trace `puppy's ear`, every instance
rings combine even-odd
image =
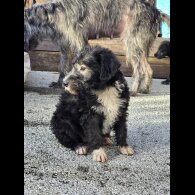
[[[115,75],[118,70],[120,66],[120,64],[117,58],[116,57],[111,51],[107,50],[103,50],[103,51],[99,53],[100,72],[100,80],[105,80],[103,81],[109,80]]]

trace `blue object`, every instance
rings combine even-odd
[[[165,13],[170,16],[170,0],[156,0],[156,7],[164,13]],[[162,21],[160,28],[160,32],[161,30],[162,37],[166,38],[170,38],[170,30],[168,26],[163,22]]]

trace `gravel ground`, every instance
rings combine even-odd
[[[169,195],[170,193],[170,106],[170,86],[165,86],[160,84],[161,80],[154,79],[151,95],[140,95],[136,97],[131,97],[130,101],[128,123],[128,144],[133,147],[135,151],[135,155],[131,156],[126,156],[119,154],[115,145],[106,147],[108,158],[108,162],[104,163],[93,162],[91,154],[84,156],[78,156],[72,151],[60,145],[51,132],[49,125],[52,114],[58,101],[59,95],[54,93],[48,94],[39,93],[30,91],[29,88],[37,84],[31,84],[31,80],[37,73],[31,73],[29,77],[27,91],[24,91],[24,182],[24,195],[53,195],[57,194],[80,195],[93,195],[91,194],[106,195],[118,194],[127,195]],[[41,81],[37,81],[40,87]],[[44,72],[43,76],[45,81],[45,74]]]

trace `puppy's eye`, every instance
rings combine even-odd
[[[81,66],[80,69],[82,71],[83,71],[87,68],[85,66]]]

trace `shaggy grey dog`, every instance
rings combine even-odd
[[[133,82],[131,88],[131,94],[136,96],[137,92],[149,93],[150,86],[152,78],[152,70],[147,60],[149,49],[156,37],[159,27],[161,21],[169,22],[168,16],[164,14],[148,3],[144,1],[136,0],[57,0],[41,5],[35,5],[31,8],[25,10],[24,19],[24,46],[26,51],[35,47],[43,37],[48,36],[59,46],[61,53],[61,58],[59,67],[60,75],[57,83],[52,83],[51,86],[56,87],[61,87],[63,78],[71,69],[72,63],[72,59],[75,53],[79,52],[84,46],[88,44],[88,39],[99,37],[120,37],[124,44],[124,48],[126,53],[126,62],[128,66],[132,65],[133,71]]]

